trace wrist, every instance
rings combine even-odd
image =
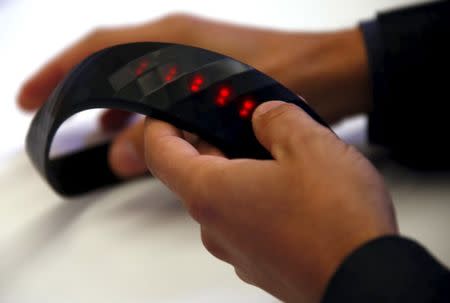
[[[347,111],[351,114],[366,113],[371,110],[372,102],[372,97],[368,59],[366,49],[365,47],[363,34],[360,29],[358,27],[342,32],[341,56],[347,59],[349,72],[348,77],[349,91],[352,91],[346,105]]]
[[[355,114],[366,113],[370,111],[372,101],[368,63],[363,36],[359,28],[355,27],[351,29],[330,33],[307,34],[301,33],[295,33],[295,54],[291,54],[295,61],[291,66],[296,66],[296,75],[292,85],[293,89],[306,98],[309,103],[330,123]]]

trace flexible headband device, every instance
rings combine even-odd
[[[101,187],[121,182],[110,170],[107,161],[108,143],[92,147],[79,152],[54,159],[49,158],[50,147],[57,128],[69,117],[81,111],[96,108],[114,108],[142,114],[166,121],[180,128],[197,134],[205,140],[218,147],[230,158],[244,157],[267,159],[272,157],[258,142],[253,133],[250,119],[253,110],[258,104],[270,100],[281,100],[298,105],[321,124],[326,125],[320,117],[295,94],[271,78],[247,65],[220,54],[198,48],[174,44],[144,42],[120,45],[102,50],[90,56],[73,69],[59,84],[33,119],[26,140],[27,152],[37,170],[57,192],[65,196],[73,196]]]

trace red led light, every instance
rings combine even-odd
[[[241,109],[239,112],[240,117],[243,118],[248,118],[250,114],[250,111],[245,109]]]
[[[136,76],[140,76],[148,66],[149,64],[150,63],[146,60],[142,60],[144,61],[141,61],[135,71]]]
[[[239,111],[239,116],[242,118],[249,118],[252,112],[256,105],[256,102],[250,99],[247,99],[243,101]]]
[[[177,73],[177,68],[174,66],[170,68],[165,77],[166,82],[173,80],[174,77]]]
[[[255,102],[252,100],[245,100],[243,103],[242,108],[248,110],[252,110],[255,106]]]
[[[230,94],[230,89],[226,87],[224,87],[220,89],[219,94],[222,97],[228,97]]]
[[[197,92],[201,89],[200,88],[204,81],[203,77],[200,75],[196,75],[192,80],[190,86],[190,90],[193,92]]]
[[[229,98],[231,93],[231,89],[228,87],[223,87],[219,89],[218,96],[217,96],[215,101],[216,105],[220,106],[224,106],[230,101]]]
[[[216,104],[219,106],[224,106],[226,105],[226,101],[225,98],[219,96],[216,100]]]
[[[193,81],[193,83],[197,85],[201,85],[203,83],[203,79],[202,77],[198,75],[198,76],[195,77]]]

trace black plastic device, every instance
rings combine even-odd
[[[64,196],[74,196],[101,187],[121,182],[111,171],[107,162],[108,143],[88,148],[84,150],[52,159],[48,156],[53,138],[59,126],[69,117],[81,111],[96,108],[114,108],[142,114],[166,121],[180,128],[197,134],[203,139],[219,148],[230,158],[245,158],[268,159],[272,156],[259,143],[253,133],[250,119],[254,108],[260,103],[271,100],[281,100],[295,104],[300,107],[318,122],[326,126],[325,122],[297,95],[273,79],[250,66],[223,55],[203,49],[183,45],[163,43],[142,42],[114,46],[94,53],[79,64],[61,81],[35,116],[31,124],[26,141],[27,152],[37,170],[57,192]]]

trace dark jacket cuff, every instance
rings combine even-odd
[[[437,1],[378,14],[376,20],[362,23],[360,27],[363,33],[367,51],[373,91],[373,109],[369,116],[369,142],[384,146],[396,160],[414,168],[435,170],[450,169],[450,145],[446,142],[448,137],[448,100],[450,100],[450,93],[447,74],[450,69],[450,45],[447,40],[450,35],[450,1]]]
[[[378,100],[383,100],[387,98],[387,89],[384,77],[385,73],[384,66],[384,49],[383,42],[378,23],[376,20],[361,22],[360,27],[363,34],[368,60],[368,66],[370,75],[372,95],[373,100],[372,109],[369,115],[369,122],[368,127],[369,137],[372,143],[379,144],[383,144],[384,133],[386,132],[384,124],[382,120],[383,116],[383,112],[382,103],[378,102]]]
[[[329,283],[322,303],[342,302],[351,303],[374,303],[385,302],[383,303],[404,302],[412,303],[419,302],[450,302],[450,273],[439,263],[421,246],[415,242],[404,238],[393,236],[388,236],[373,240],[353,252],[341,265]]]

